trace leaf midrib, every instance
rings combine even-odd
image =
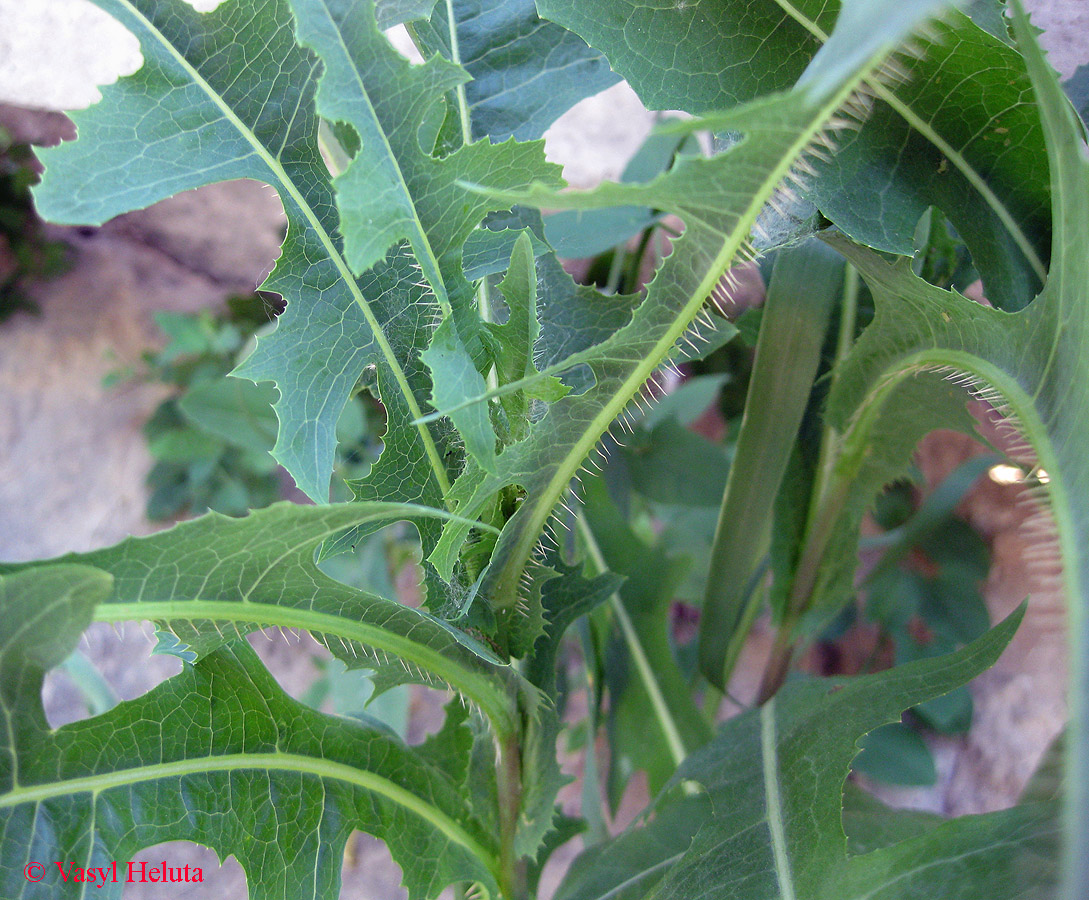
[[[420,419],[421,411],[402,368],[381,326],[362,293],[349,267],[315,213],[285,171],[277,158],[272,155],[202,76],[159,30],[130,0],[119,0],[130,13],[142,23],[146,30],[180,65],[251,147],[288,194],[310,225],[361,310],[411,412],[414,419]],[[450,484],[436,446],[426,425],[416,425],[437,482],[444,497],[449,490]]]
[[[407,637],[371,624],[313,610],[249,601],[224,601],[193,599],[184,600],[102,603],[95,609],[94,620],[113,623],[138,620],[187,621],[204,620],[269,627],[300,628],[315,633],[329,634],[366,645],[401,658],[440,678],[480,706],[499,734],[510,734],[515,726],[509,697],[498,687],[498,679],[485,673],[474,672],[434,649]],[[411,610],[397,604],[398,610]]]
[[[1046,282],[1047,270],[1032,244],[1010,212],[974,167],[909,106],[877,78],[868,78],[868,84],[878,98],[884,101],[909,125],[936,147],[961,173],[984,199],[995,213],[1029,263],[1041,283]],[[828,42],[829,36],[818,24],[805,15],[788,0],[774,0],[786,13],[824,45]]]
[[[539,497],[527,527],[523,530],[506,570],[514,573],[513,582],[532,554],[537,538],[567,486],[611,422],[617,418],[691,324],[728,266],[745,244],[747,236],[765,202],[790,171],[798,158],[825,124],[856,88],[878,59],[884,56],[882,51],[854,77],[850,79],[825,103],[813,111],[810,124],[784,154],[778,166],[770,172],[759,191],[753,193],[752,198],[730,234],[724,236],[723,246],[670,328],[617,390],[609,401],[591,421],[582,438],[567,456]],[[631,328],[630,323],[621,333]]]
[[[18,786],[0,796],[0,808],[9,808],[26,803],[39,803],[51,799],[81,793],[99,794],[109,790],[155,780],[199,774],[245,770],[278,771],[312,775],[319,778],[340,781],[386,797],[422,818],[451,840],[465,847],[495,873],[497,866],[494,856],[458,823],[443,811],[427,803],[407,789],[372,772],[344,764],[297,754],[274,751],[262,753],[238,753],[134,767],[101,774],[61,780],[42,785]]]
[[[861,458],[860,448],[865,446],[872,426],[893,389],[907,378],[921,371],[943,368],[964,373],[990,386],[1000,394],[1009,407],[1008,416],[1018,422],[1037,457],[1039,467],[1054,474],[1046,487],[1051,512],[1057,522],[1062,558],[1073,563],[1080,557],[1073,541],[1074,521],[1070,497],[1064,480],[1057,474],[1066,472],[1060,465],[1048,430],[1034,401],[1012,373],[971,352],[932,347],[896,360],[895,371],[885,371],[874,389],[870,391],[859,406],[859,411],[845,436],[843,455]],[[1081,597],[1076,564],[1063,565],[1064,586],[1068,597]]]
[[[765,803],[772,851],[781,900],[797,900],[786,837],[780,787],[775,712],[775,701],[773,697],[760,710],[762,771],[765,790]]]

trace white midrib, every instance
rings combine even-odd
[[[139,766],[114,772],[61,780],[43,785],[17,786],[0,797],[0,808],[9,808],[26,803],[39,803],[57,797],[86,793],[96,796],[104,791],[160,779],[177,778],[200,773],[220,773],[244,770],[279,771],[312,775],[320,778],[340,781],[383,796],[421,817],[452,841],[464,847],[490,868],[495,868],[494,856],[488,851],[454,819],[401,786],[374,773],[344,764],[297,754],[273,751],[261,753],[239,753]]]
[[[774,697],[762,707],[760,712],[761,730],[761,751],[766,809],[775,869],[781,900],[797,900],[786,840],[780,789],[775,714],[775,702]]]
[[[276,158],[267,149],[190,63],[134,5],[131,0],[120,0],[126,9],[141,22],[145,29],[188,74],[261,159],[308,222],[361,310],[411,412],[414,419],[420,420],[422,413],[401,366],[381,326],[360,290],[353,274],[330,236],[312,209]],[[444,496],[448,493],[450,486],[442,460],[426,425],[417,423],[417,429],[436,480]]]
[[[95,622],[122,622],[149,619],[164,621],[186,621],[203,620],[279,628],[300,628],[316,634],[327,634],[368,646],[406,660],[443,680],[480,706],[499,734],[508,734],[515,727],[508,699],[498,681],[483,673],[474,672],[436,650],[410,638],[375,625],[313,610],[248,601],[238,602],[194,599],[162,602],[102,603],[95,610]]]

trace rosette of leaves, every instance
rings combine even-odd
[[[20,863],[33,853],[96,862],[179,836],[239,857],[255,897],[336,896],[341,848],[352,828],[370,829],[388,843],[414,899],[457,882],[479,895],[522,900],[565,824],[553,815],[558,785],[553,666],[565,627],[620,585],[608,573],[589,578],[541,541],[579,471],[663,363],[700,352],[677,344],[733,331],[704,310],[730,267],[752,255],[749,239],[820,165],[836,133],[865,118],[891,82],[886,57],[945,3],[849,2],[808,19],[794,4],[605,4],[593,23],[544,24],[529,3],[374,3],[370,0],[233,0],[204,15],[175,0],[96,0],[139,37],[145,64],[76,118],[80,140],[49,151],[37,203],[53,219],[91,223],[225,177],[259,178],[280,193],[289,223],[282,254],[265,287],[285,296],[285,314],[236,373],[277,387],[275,455],[319,507],[277,505],[236,520],[211,515],[160,534],[47,564],[5,567],[2,647],[4,891],[14,896],[64,896],[69,886],[24,883]],[[664,856],[643,855],[661,881],[622,878],[594,896],[753,896],[832,896],[839,875],[850,896],[894,895],[903,873],[933,856],[940,837],[900,840],[862,864],[844,860],[840,786],[858,737],[912,705],[956,686],[991,663],[1014,627],[1010,623],[956,654],[850,685],[820,685],[771,703],[689,758],[677,772],[689,828]],[[1017,145],[1036,163],[1049,136],[1056,238],[1046,294],[1018,316],[969,306],[843,238],[838,243],[872,285],[880,315],[837,376],[830,410],[843,441],[826,494],[847,529],[902,460],[910,428],[891,449],[881,443],[885,400],[915,370],[966,369],[1002,389],[1048,468],[1066,559],[1085,532],[1068,498],[1082,476],[1073,449],[1088,405],[1068,376],[1080,363],[1082,335],[1071,309],[1084,307],[1085,161],[1063,100],[1021,25],[1044,125],[1017,103]],[[566,195],[536,136],[559,110],[609,79],[600,52],[680,96],[692,86],[658,64],[661,50],[680,58],[748,33],[758,41],[735,43],[755,73],[778,73],[743,96],[690,94],[699,121],[674,127],[738,135],[711,157],[685,157],[653,181]],[[451,688],[459,698],[435,740],[410,749],[383,730],[320,715],[285,698],[239,638],[266,625],[305,628],[348,665],[374,669],[377,688],[408,680]],[[153,619],[190,663],[178,678],[101,716],[51,732],[39,707],[40,678],[66,655],[90,620]],[[677,214],[686,226],[642,298],[603,296],[564,277],[527,205],[587,208],[615,203]],[[429,564],[426,612],[334,581],[314,563],[347,531],[356,536],[403,518],[416,527]],[[972,191],[981,222],[1017,251],[993,282],[1014,307],[1042,268],[1033,216],[1047,216],[1034,168],[1018,174],[1025,193],[1007,204],[932,121],[913,107],[915,131],[945,154]],[[387,414],[382,453],[347,504],[327,504],[336,420],[361,378],[374,385]],[[803,606],[832,607],[854,547],[848,531],[802,546],[794,580],[805,583],[817,558],[820,591],[802,591]],[[949,827],[957,857],[991,854],[1049,817],[1047,810]],[[394,52],[378,28],[408,16],[427,60],[413,67]],[[921,38],[916,53],[991,71],[969,42]],[[809,33],[783,58],[760,54],[786,14]],[[952,869],[959,893],[971,897],[990,868]],[[821,206],[852,195],[850,174],[822,183]],[[895,221],[883,235],[851,231],[890,252],[901,248]],[[741,18],[742,27],[716,32],[708,9]],[[593,76],[568,83],[555,75],[569,61]],[[714,83],[729,84],[737,70],[715,62]],[[604,22],[623,38],[615,47],[591,27]],[[1067,567],[1074,598],[1081,582],[1077,563]]]

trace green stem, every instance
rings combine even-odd
[[[621,284],[621,292],[634,293],[640,288],[639,277],[641,268],[654,228],[644,229],[634,252],[629,256],[627,269]]]
[[[718,712],[725,694],[724,692],[714,685],[708,683],[703,698],[702,711],[707,722],[713,728],[717,721]]]
[[[614,592],[610,598],[610,606],[617,621],[630,655],[649,698],[656,717],[675,765],[680,765],[688,753],[678,727],[670,711],[636,631],[619,595]],[[589,524],[581,515],[578,519],[579,531],[583,537],[590,557],[599,573],[607,572],[608,568],[603,555]]]
[[[499,743],[497,776],[500,849],[499,854],[499,885],[503,900],[529,900],[524,860],[518,858],[515,848],[518,821],[521,808],[522,782],[521,748],[517,735],[510,735]]]
[[[606,283],[603,289],[603,293],[607,295],[612,295],[618,292],[621,280],[623,269],[623,263],[625,254],[623,245],[619,245],[614,248]]]
[[[598,730],[601,690],[597,675],[597,655],[591,630],[590,619],[583,615],[577,625],[583,656],[583,669],[587,694],[587,743],[584,757],[581,814],[587,825],[587,833],[584,839],[587,846],[600,843],[608,839],[609,831],[604,812],[600,790],[600,776],[596,753],[596,738]]]

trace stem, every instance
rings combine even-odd
[[[777,631],[773,647],[764,671],[757,693],[756,704],[760,706],[770,701],[782,686],[789,671],[795,647],[792,635],[794,621],[792,619],[788,628],[786,623]]]
[[[583,655],[583,671],[586,683],[588,712],[587,717],[587,743],[584,759],[582,794],[582,816],[587,824],[587,834],[584,840],[587,846],[604,842],[610,835],[604,812],[601,795],[599,770],[596,754],[596,740],[599,724],[599,714],[601,690],[598,681],[596,667],[597,656],[588,616],[582,616],[578,623],[579,638]]]
[[[643,686],[649,697],[660,727],[675,765],[679,765],[688,754],[678,727],[669,709],[637,633],[618,594],[614,592],[608,601],[620,626],[622,634]],[[588,522],[581,515],[578,519],[578,527],[585,541],[589,555],[600,574],[609,571],[606,562]]]
[[[521,807],[522,780],[521,763],[521,747],[517,736],[512,734],[501,741],[499,746],[497,780],[499,808],[500,855],[499,862],[499,885],[503,900],[529,900],[524,861],[518,858],[515,848],[517,825]]]
[[[633,293],[639,288],[639,275],[646,252],[653,233],[653,227],[644,229],[636,248],[629,260],[627,269],[622,282],[622,292]]]
[[[606,283],[603,289],[603,293],[607,295],[612,295],[618,292],[623,269],[624,251],[622,244],[614,248]]]
[[[718,710],[721,706],[725,693],[713,684],[708,683],[705,690],[702,707],[703,714],[709,725],[713,728],[717,721]]]
[[[784,682],[794,651],[793,631],[810,603],[827,546],[837,520],[850,493],[850,482],[840,474],[822,498],[820,508],[811,528],[807,529],[801,556],[769,661],[767,665],[758,695],[758,703],[763,703],[777,692]]]

